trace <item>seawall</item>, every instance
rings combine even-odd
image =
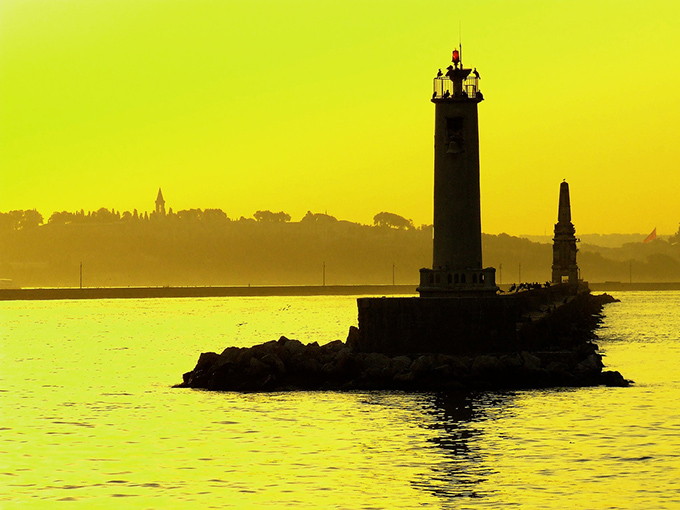
[[[498,320],[504,335],[494,340],[499,349],[485,349],[493,344],[480,343],[474,348],[465,348],[458,352],[449,347],[446,352],[432,351],[441,344],[414,343],[408,348],[404,341],[397,342],[398,349],[388,346],[386,337],[367,341],[371,334],[351,326],[346,342],[336,341],[323,345],[316,343],[305,344],[284,337],[249,348],[228,347],[220,354],[212,352],[202,353],[194,369],[183,375],[183,382],[176,387],[228,391],[349,390],[377,390],[436,391],[467,389],[505,389],[600,385],[625,386],[629,383],[617,372],[603,371],[602,357],[594,343],[594,330],[600,321],[603,305],[614,300],[609,296],[594,296],[584,293],[562,302],[560,306],[546,305],[532,308],[533,301],[556,298],[549,292],[524,296],[513,300],[498,301],[500,309],[489,307],[485,313],[491,314],[493,310],[508,311],[507,317]],[[405,304],[385,298],[392,302],[383,309],[391,313],[402,305],[416,311],[423,305]],[[515,324],[515,342],[504,345],[498,340],[512,337],[510,325],[517,316],[521,321]],[[469,310],[469,303],[458,307],[457,317],[462,319]],[[480,328],[485,316],[478,316],[480,322],[469,331]],[[371,345],[385,350],[366,352]]]
[[[583,340],[573,330],[573,324],[588,322],[586,317],[580,317],[579,310],[586,308],[592,299],[586,287],[577,288],[568,284],[562,284],[533,290],[497,296],[420,298],[416,297],[358,298],[358,320],[360,334],[357,347],[361,352],[380,352],[390,354],[402,354],[416,352],[432,352],[454,354],[505,352],[540,349],[554,344],[577,343]]]
[[[393,295],[416,294],[416,285],[334,285],[320,286],[264,286],[166,287],[110,287],[88,288],[40,288],[0,289],[0,301],[15,300],[47,300],[70,299],[122,299],[214,297],[282,296],[356,295]]]

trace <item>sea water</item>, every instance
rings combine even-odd
[[[248,346],[285,336],[319,344],[346,337],[348,327],[356,324],[356,302],[354,297],[291,297],[0,302],[0,509],[339,508],[343,509],[446,508],[609,509],[680,508],[680,292],[619,292],[621,303],[607,304],[599,342],[606,365],[636,382],[630,388],[593,388],[461,393],[344,392],[224,393],[172,388],[194,365],[201,351],[221,352],[227,345]]]

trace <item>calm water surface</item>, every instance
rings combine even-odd
[[[621,303],[608,305],[599,343],[609,367],[636,381],[632,388],[599,388],[457,394],[378,392],[309,392],[262,394],[214,393],[170,388],[194,365],[200,351],[218,351],[229,345],[248,346],[285,335],[306,342],[345,339],[349,325],[356,324],[356,305],[353,297],[235,298],[22,302],[0,302],[0,509],[106,508],[153,509],[220,508],[453,508],[601,509],[680,508],[680,292],[620,292]]]

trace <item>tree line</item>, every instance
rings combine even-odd
[[[164,215],[125,213],[103,208],[93,212],[55,213],[46,222],[37,210],[0,212],[0,279],[12,279],[16,285],[28,287],[78,285],[79,265],[83,263],[85,286],[172,285],[320,285],[325,267],[326,284],[418,284],[419,269],[432,265],[432,226],[414,227],[411,220],[386,212],[377,213],[371,226],[340,220],[326,213],[308,213],[295,223],[285,212],[257,211],[249,218],[230,219],[223,211],[212,209],[188,209]],[[628,243],[613,249],[580,243],[578,261],[582,278],[593,282],[612,281],[680,281],[680,230],[668,240]],[[497,268],[497,282],[504,284],[547,280],[551,279],[552,245],[504,234],[494,235],[482,234],[483,265]]]
[[[154,211],[150,213],[146,212],[141,213],[137,210],[120,212],[114,209],[101,208],[95,211],[86,212],[82,210],[74,212],[62,211],[54,212],[45,223],[43,215],[36,210],[15,210],[4,213],[0,212],[0,231],[11,231],[36,228],[43,225],[94,224],[101,224],[121,222],[156,221],[205,222],[216,223],[237,221],[241,222],[284,223],[291,222],[291,216],[283,211],[275,212],[268,210],[257,210],[252,217],[241,217],[237,220],[231,219],[223,210],[210,208],[206,209],[195,208],[182,210],[175,212],[170,208],[167,214],[161,214]],[[412,220],[393,213],[381,212],[374,216],[374,226],[402,229],[411,229],[415,228]],[[305,224],[320,224],[338,222],[337,218],[326,213],[314,213],[307,211],[306,215],[299,222]]]

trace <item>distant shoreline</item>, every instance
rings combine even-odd
[[[378,295],[416,295],[416,285],[330,285],[328,286],[208,286],[186,287],[118,287],[76,288],[44,288],[0,289],[0,301],[29,300],[92,299],[126,299],[171,298],[224,297],[308,296]],[[659,282],[637,283],[613,282],[595,283],[589,282],[590,289],[597,292],[602,291],[661,291],[680,290],[680,282]],[[510,285],[504,284],[500,287],[506,292]]]
[[[374,295],[407,295],[416,293],[416,285],[336,285],[334,286],[208,286],[186,287],[118,287],[78,288],[44,288],[0,289],[0,301],[17,300],[97,299],[154,298],[241,297],[273,296]]]

